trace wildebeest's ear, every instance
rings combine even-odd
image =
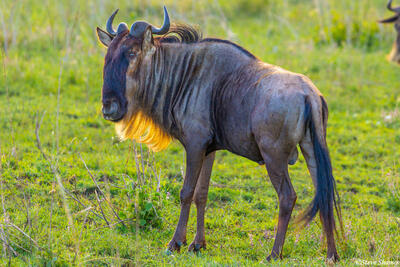
[[[111,42],[113,38],[113,36],[104,31],[98,27],[96,29],[98,38],[103,45],[107,47],[108,47]]]
[[[142,50],[145,52],[148,52],[153,46],[153,39],[151,27],[147,27],[147,28],[144,33],[143,36]]]

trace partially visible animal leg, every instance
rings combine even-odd
[[[298,158],[298,153],[297,146],[295,147],[294,148],[290,155],[288,163],[290,165],[294,165],[296,162]]]
[[[197,210],[197,228],[196,235],[193,242],[189,245],[189,251],[198,251],[203,248],[204,250],[206,247],[205,234],[204,223],[205,209],[206,205],[209,186],[210,178],[212,170],[213,163],[215,158],[215,152],[212,152],[205,158],[195,190],[194,195],[194,202],[196,206]]]
[[[184,244],[186,244],[186,233],[191,203],[193,199],[193,196],[198,179],[202,166],[205,155],[205,151],[203,149],[195,148],[186,148],[186,172],[184,181],[182,189],[180,193],[181,209],[180,215],[177,227],[175,231],[174,235],[172,239],[169,243],[168,248],[171,251],[180,251],[180,247]]]
[[[317,163],[314,155],[313,144],[311,139],[310,132],[311,131],[307,130],[305,135],[301,141],[300,142],[300,148],[302,153],[304,157],[310,174],[315,188],[316,188],[317,184]]]
[[[262,152],[270,179],[278,195],[279,201],[279,214],[277,231],[273,247],[271,254],[267,258],[267,260],[276,259],[281,256],[286,234],[292,211],[294,207],[297,197],[289,177],[288,170],[288,155],[275,149],[273,150],[264,150],[267,151],[274,151],[274,153]]]
[[[306,161],[307,165],[314,184],[315,188],[317,187],[317,164],[314,152],[313,144],[310,135],[310,131],[307,131],[305,136],[300,143],[300,147],[303,155]],[[320,212],[320,219],[323,226],[324,232],[327,239],[327,259],[332,259],[330,260],[336,261],[339,259],[336,247],[334,236],[334,231],[332,225],[326,224],[321,216]]]

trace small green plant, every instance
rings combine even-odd
[[[138,197],[139,195],[138,204],[138,222],[141,228],[145,229],[158,228],[162,227],[162,212],[163,202],[161,196],[159,192],[154,192],[153,188],[149,186],[142,186],[135,189],[139,190]]]

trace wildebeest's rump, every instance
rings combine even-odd
[[[144,21],[135,22],[129,31],[126,24],[121,23],[116,32],[112,27],[113,14],[107,22],[107,32],[97,28],[99,39],[108,49],[105,59],[102,95],[104,117],[116,123],[119,134],[124,138],[132,138],[146,143],[154,150],[159,151],[166,147],[172,138],[179,140],[186,150],[186,171],[183,187],[180,193],[181,211],[177,229],[167,248],[178,251],[186,241],[187,222],[192,201],[197,205],[197,233],[188,250],[198,250],[205,247],[204,214],[211,172],[216,150],[225,149],[266,166],[271,181],[279,197],[279,219],[274,246],[268,259],[280,257],[290,217],[297,197],[288,175],[288,163],[294,164],[297,158],[297,145],[299,145],[307,163],[316,191],[315,197],[304,217],[307,223],[319,212],[328,245],[327,258],[338,260],[334,237],[335,222],[334,209],[339,211],[335,184],[326,139],[326,127],[328,112],[325,101],[318,90],[307,77],[264,63],[243,48],[229,41],[216,39],[202,39],[201,34],[190,26],[182,25],[170,25],[168,14],[165,8],[164,26],[157,28]]]

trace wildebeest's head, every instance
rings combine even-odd
[[[144,21],[134,22],[129,31],[126,23],[120,23],[116,31],[112,28],[112,23],[118,9],[111,15],[107,22],[106,31],[97,28],[98,39],[108,48],[103,71],[103,77],[102,100],[103,106],[102,110],[104,118],[111,121],[117,122],[121,120],[127,112],[127,106],[128,102],[126,98],[126,93],[127,73],[132,74],[136,71],[144,57],[155,52],[152,34],[157,34],[161,35],[167,33],[170,27],[170,23],[168,13],[164,6],[164,22],[162,28],[157,28]],[[134,86],[131,81],[130,86]]]
[[[392,0],[388,0],[387,8],[391,11],[396,13],[395,15],[386,19],[378,21],[381,23],[394,23],[395,28],[397,32],[397,37],[392,50],[390,54],[389,55],[389,60],[400,64],[400,7],[392,7]]]

